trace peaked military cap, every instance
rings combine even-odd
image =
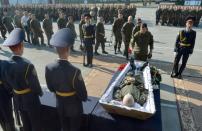
[[[6,40],[5,40],[3,44],[5,46],[9,46],[7,47],[12,46],[13,46],[18,44],[22,42],[25,38],[25,34],[23,30],[20,28],[15,28],[10,34]]]
[[[195,21],[195,17],[193,16],[187,16],[186,18],[186,22],[189,21],[193,21],[194,22]]]
[[[68,28],[65,28],[58,30],[52,37],[50,41],[50,43],[52,46],[59,47],[69,47],[73,45],[74,43],[75,38],[74,37],[72,31]]]
[[[86,17],[91,18],[91,15],[88,13],[83,16]]]

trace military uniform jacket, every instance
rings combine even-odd
[[[42,31],[41,26],[39,21],[35,19],[36,20],[31,20],[30,22],[30,26],[31,30],[35,33],[42,33]]]
[[[58,28],[59,29],[65,28],[66,26],[66,20],[63,18],[58,18],[57,22]]]
[[[124,19],[119,19],[115,20],[115,21],[112,28],[113,32],[116,38],[117,37],[121,37],[121,30],[124,23]]]
[[[5,78],[4,74],[5,76],[4,72],[8,66],[9,66],[7,61],[0,60],[0,113],[2,108],[6,109],[3,107],[6,105],[7,105],[8,100],[11,99],[12,95],[12,89],[7,86]]]
[[[100,22],[98,22],[96,26],[96,40],[99,41],[104,41],[105,33],[104,24]]]
[[[94,43],[95,41],[95,26],[90,24],[89,25],[85,24],[84,24],[82,28],[83,30],[84,42],[85,46],[91,46],[91,45],[96,43]]]
[[[15,15],[14,18],[14,23],[16,28],[22,28],[21,19],[21,17],[17,15]]]
[[[10,65],[9,68],[7,68],[5,75],[8,85],[13,88],[14,94],[14,104],[16,109],[25,110],[32,110],[40,107],[40,104],[39,95],[42,95],[42,90],[38,79],[34,65],[24,58],[23,58],[19,56],[12,56],[10,61]],[[16,92],[14,91],[21,91],[26,89],[30,89],[31,91],[27,93],[23,94],[14,93]]]
[[[74,38],[78,37],[77,36],[77,35],[74,24],[69,22],[68,22],[66,26],[66,27],[70,29],[73,33]]]
[[[122,34],[123,41],[126,42],[130,42],[131,37],[133,28],[134,28],[134,24],[132,23],[130,23],[126,22],[123,26],[121,30]]]
[[[82,27],[85,23],[85,21],[80,21],[79,26],[80,39],[83,39],[84,35],[83,37],[83,32]]]
[[[180,50],[184,52],[184,53],[191,54],[193,53],[193,51],[195,44],[196,35],[196,31],[192,30],[191,29],[188,33],[186,30],[181,30],[177,36],[176,43],[175,42],[175,47],[174,51],[176,52],[180,51]]]
[[[50,19],[44,19],[42,25],[43,28],[45,32],[49,33],[53,33],[53,29],[52,22]]]
[[[56,93],[56,92],[60,92],[67,93],[76,92],[76,94],[71,96],[62,96],[56,95],[57,101],[57,107],[60,114],[60,115],[69,117],[81,115],[83,112],[82,101],[86,101],[87,99],[87,93],[85,85],[83,79],[81,75],[81,71],[72,65],[66,60],[63,60],[59,59],[59,60],[46,66],[46,70],[45,73],[47,85],[50,91]]]
[[[133,48],[133,50],[135,53],[139,53],[143,55],[147,55],[148,53],[148,46],[150,46],[150,49],[153,49],[153,35],[148,31],[145,33],[144,34],[139,31],[140,32],[138,32],[132,37],[131,44]]]
[[[4,16],[2,19],[2,23],[4,24],[8,31],[9,30],[13,30],[13,26],[12,23],[13,22],[11,18],[12,17]]]

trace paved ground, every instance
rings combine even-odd
[[[200,61],[202,53],[202,46],[200,43],[200,39],[202,35],[202,31],[200,29],[196,29],[197,33],[196,45],[194,53],[189,60],[188,64],[189,64],[184,74],[185,75],[185,79],[181,81],[171,79],[169,76],[172,66],[172,62],[174,58],[173,53],[173,49],[176,35],[181,28],[161,26],[155,26],[155,8],[137,8],[137,17],[141,17],[144,22],[148,23],[149,29],[154,36],[155,43],[154,46],[154,52],[152,60],[149,62],[153,65],[155,65],[162,71],[163,80],[161,86],[161,103],[162,113],[163,131],[181,131],[181,124],[184,130],[189,130],[188,126],[196,130],[201,128],[202,119],[199,114],[202,108],[201,106],[202,102],[201,87],[200,89],[201,83],[202,71],[201,67],[202,65],[202,61]],[[88,68],[84,68],[82,65],[82,59],[81,52],[77,52],[71,55],[70,60],[74,65],[81,69],[83,75],[86,83],[89,96],[100,97],[105,89],[113,74],[119,66],[122,63],[126,62],[122,55],[113,55],[113,46],[107,42],[106,49],[110,54],[95,57],[94,62],[94,66],[92,69]],[[57,56],[54,49],[46,47],[35,47],[26,43],[26,48],[24,54],[24,56],[32,61],[36,67],[37,71],[41,84],[45,85],[44,70],[45,65],[57,59]],[[7,48],[3,47],[3,49],[0,53],[0,59],[7,59],[11,56],[10,52]],[[108,40],[110,40],[111,32],[111,25],[105,25]],[[180,102],[184,101],[181,96],[187,100],[184,107]],[[74,47],[78,50],[79,45],[79,41],[77,41]],[[182,94],[181,90],[177,90],[178,88],[186,91],[186,95]],[[54,25],[54,30],[58,30],[55,24]],[[76,28],[78,32],[78,24],[76,24]],[[188,120],[183,118],[192,118]],[[183,109],[186,105],[186,110]],[[192,114],[189,117],[188,114]],[[174,93],[177,92],[177,95]],[[187,111],[189,111],[187,115]]]

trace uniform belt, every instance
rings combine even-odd
[[[21,95],[26,94],[31,92],[31,89],[29,88],[21,90],[15,90],[14,88],[14,92],[19,95]]]
[[[180,43],[180,45],[186,47],[190,47],[191,45],[192,44],[188,44]]]
[[[84,36],[84,38],[93,38],[92,34],[91,36]]]
[[[69,93],[65,92],[60,92],[56,91],[56,93],[58,96],[67,97],[75,95],[76,94],[75,90],[74,92],[67,92]]]

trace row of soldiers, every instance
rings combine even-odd
[[[43,20],[44,16],[44,15],[48,13],[53,20],[54,21],[56,21],[59,16],[59,10],[62,10],[65,14],[67,17],[71,15],[72,15],[75,21],[78,21],[80,18],[82,14],[89,13],[92,11],[93,11],[95,15],[93,16],[96,20],[97,16],[103,16],[105,20],[105,22],[113,22],[113,18],[117,16],[118,14],[118,10],[122,9],[122,11],[126,19],[124,20],[127,20],[127,16],[131,15],[134,17],[136,13],[136,6],[134,5],[127,5],[129,6],[123,5],[102,5],[98,6],[92,5],[94,6],[82,5],[72,5],[66,4],[62,5],[58,4],[58,5],[20,5],[8,7],[6,8],[9,12],[10,17],[16,15],[14,14],[15,10],[25,10],[29,12],[30,13],[35,14],[37,18],[41,21]],[[2,11],[5,10],[5,8],[1,8],[0,11],[0,12],[4,12]]]
[[[187,16],[191,15],[195,17],[196,20],[194,24],[195,27],[198,27],[200,20],[202,16],[202,7],[200,6],[184,6],[168,5],[159,5],[159,6],[156,12],[156,24],[157,26],[160,22],[161,25],[176,26],[184,26],[184,22]]]

